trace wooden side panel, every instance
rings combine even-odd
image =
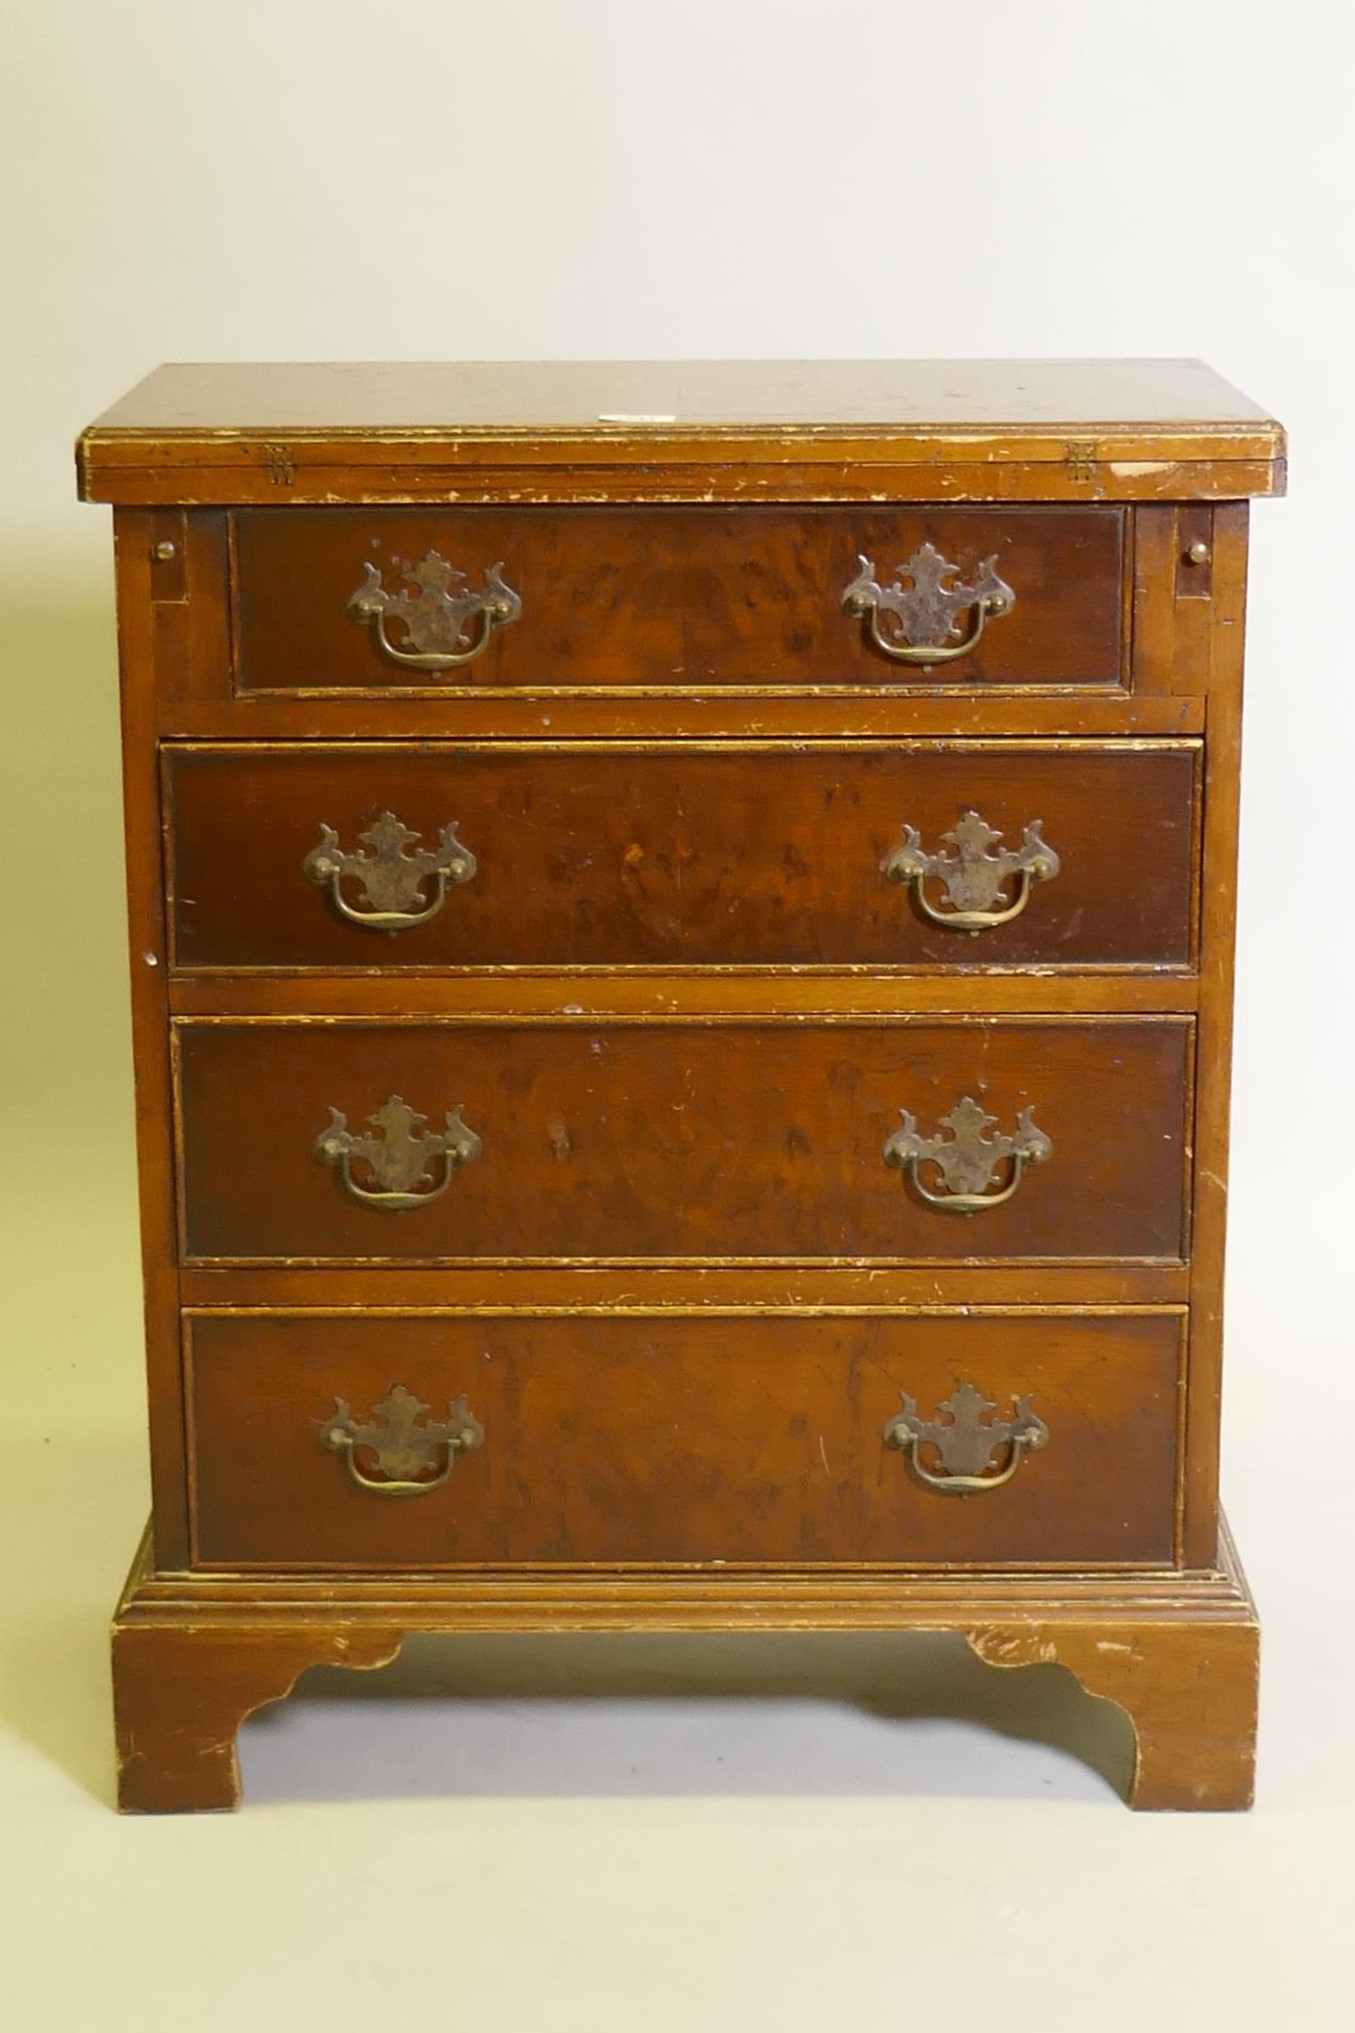
[[[1223,1350],[1223,1306],[1227,1202],[1244,630],[1249,509],[1244,501],[1214,511],[1212,582],[1213,627],[1208,637],[1210,675],[1201,944],[1201,1020],[1197,1043],[1197,1096],[1192,1159],[1197,1248],[1192,1269],[1192,1333],[1187,1419],[1188,1464],[1185,1497],[1185,1559],[1196,1566],[1211,1565],[1217,1556],[1219,1443]]]
[[[1185,1250],[1184,1158],[1191,1023],[1170,1019],[886,1023],[398,1024],[186,1021],[178,1025],[185,1251],[190,1259],[324,1260],[873,1258],[903,1260],[1178,1258]],[[928,1205],[881,1156],[905,1109],[929,1136],[965,1095],[979,1099],[1005,1133],[1027,1107],[1054,1147],[1004,1204],[968,1217]],[[399,1214],[358,1203],[314,1153],[335,1109],[356,1129],[394,1094],[440,1127],[457,1104],[484,1147],[439,1198]]]
[[[191,1321],[196,1558],[203,1563],[394,1567],[480,1563],[764,1561],[919,1564],[1164,1563],[1171,1561],[1181,1317],[1174,1313],[970,1315],[949,1315],[528,1318],[382,1315],[198,1316]],[[1002,1487],[960,1498],[926,1484],[882,1435],[908,1392],[925,1418],[968,1381],[1010,1421],[1015,1397],[1027,1398],[1049,1435]],[[398,1382],[444,1420],[449,1399],[465,1396],[485,1443],[460,1455],[442,1487],[393,1501],[364,1487],[319,1437],[341,1399],[360,1423]],[[380,1479],[379,1455],[364,1447],[354,1459],[358,1474]],[[935,1475],[945,1466],[929,1443],[921,1464]],[[993,1449],[992,1473],[1011,1462],[1006,1446]],[[427,1477],[446,1465],[435,1449]]]
[[[115,525],[133,1049],[155,1553],[159,1565],[171,1568],[185,1563],[187,1526],[179,1333],[169,1030],[166,1000],[167,946],[154,723],[156,686],[166,638],[184,623],[179,574],[157,581],[154,548],[183,518],[119,509]]]
[[[554,967],[807,965],[966,969],[1188,966],[1191,956],[1194,824],[1199,744],[1007,743],[893,744],[587,746],[403,744],[173,746],[167,753],[175,968],[312,968],[371,971],[529,965]],[[437,915],[393,934],[355,923],[303,873],[307,858],[331,827],[342,851],[374,859],[366,831],[388,810],[419,840],[403,847],[405,857],[434,849],[449,822],[477,860],[472,880],[449,887]],[[934,923],[909,887],[886,880],[883,864],[913,828],[924,852],[959,866],[951,831],[973,810],[1002,838],[983,853],[1019,852],[1033,822],[1059,858],[1058,874],[1035,884],[1021,916],[976,933]],[[369,889],[349,875],[338,891],[349,911],[377,909]],[[958,908],[942,879],[930,877],[922,894],[934,912]],[[436,901],[436,876],[427,876],[402,906],[411,915]],[[1018,900],[1020,877],[1011,873],[987,909]]]

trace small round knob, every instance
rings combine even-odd
[[[165,539],[157,542],[153,548],[153,558],[159,562],[170,562],[177,556],[177,545],[171,540]]]
[[[1209,564],[1211,560],[1211,549],[1209,544],[1203,540],[1196,539],[1188,547],[1185,554],[1187,562],[1196,566],[1204,566]]]

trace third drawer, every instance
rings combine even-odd
[[[188,1261],[725,1260],[1178,1260],[1187,1253],[1187,1177],[1194,1027],[1187,1017],[791,1020],[721,1018],[642,1022],[192,1019],[175,1024],[183,1247]]]

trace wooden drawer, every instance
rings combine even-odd
[[[1199,743],[986,742],[876,743],[475,745],[382,743],[172,746],[165,751],[174,965],[180,969],[711,966],[1182,967],[1192,959],[1193,857]],[[952,914],[968,909],[999,918],[1027,888],[1020,915],[970,932]],[[1001,840],[965,836],[963,851],[949,835],[972,812]],[[400,823],[371,838],[383,813]]]
[[[478,1316],[463,1314],[199,1313],[186,1321],[194,1554],[205,1565],[409,1568],[475,1563],[842,1562],[903,1564],[1169,1563],[1173,1554],[1183,1317],[1173,1312],[984,1312],[918,1314]],[[942,1445],[902,1421],[907,1393],[919,1428],[955,1426]],[[1000,1476],[1000,1486],[957,1492],[953,1475]],[[368,1482],[438,1483],[401,1498]],[[429,1426],[468,1435],[477,1445],[449,1447]],[[1016,1430],[1012,1439],[981,1432],[994,1419]]]
[[[794,509],[723,507],[636,508],[292,508],[239,510],[231,520],[236,687],[246,693],[610,688],[947,685],[1112,687],[1122,680],[1126,634],[1125,511],[1115,507],[814,507]],[[872,641],[872,620],[913,656],[934,642],[953,650],[973,634],[988,559],[1014,604],[987,620],[979,642],[951,660],[899,661]],[[842,604],[869,559],[879,588],[938,580],[926,610],[875,606],[853,617]],[[448,602],[492,590],[486,575],[500,564],[510,618],[491,627],[484,611],[455,616]],[[398,660],[475,651],[456,667]]]
[[[339,1261],[803,1259],[969,1260],[1178,1259],[1185,1250],[1185,1155],[1193,1026],[1188,1018],[996,1020],[743,1021],[547,1022],[188,1020],[175,1024],[183,1250],[188,1259]],[[978,1178],[897,1143],[909,1126],[950,1160],[956,1140],[974,1156],[970,1130],[953,1112],[968,1100],[990,1113],[989,1138],[1018,1139],[1017,1153],[977,1161]],[[951,1190],[1005,1192],[1010,1196],[967,1216],[944,1203]],[[428,1120],[406,1123],[399,1100]],[[347,1121],[330,1135],[333,1110]]]

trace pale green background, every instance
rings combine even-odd
[[[962,9],[884,0],[644,0],[356,5],[353,0],[31,0],[4,10],[0,146],[5,421],[0,443],[0,608],[3,612],[3,1391],[0,1395],[0,1992],[17,2025],[367,2027],[375,2019],[497,2028],[815,2029],[943,2010],[1010,2026],[1338,2025],[1350,1992],[1351,1427],[1349,1018],[1351,666],[1348,580],[1350,116],[1340,7],[976,0]],[[1225,1489],[1267,1622],[1260,1802],[1251,1819],[1131,1819],[1108,1790],[1124,1739],[1060,1679],[986,1676],[941,1645],[424,1648],[383,1682],[332,1683],[245,1731],[247,1810],[234,1821],[114,1819],[104,1626],[146,1508],[106,512],[75,506],[69,444],[80,424],[160,358],[754,355],[1201,353],[1285,419],[1295,439],[1291,501],[1257,508],[1246,792]],[[1094,1768],[1032,1740],[1042,1731],[1089,1750]]]

